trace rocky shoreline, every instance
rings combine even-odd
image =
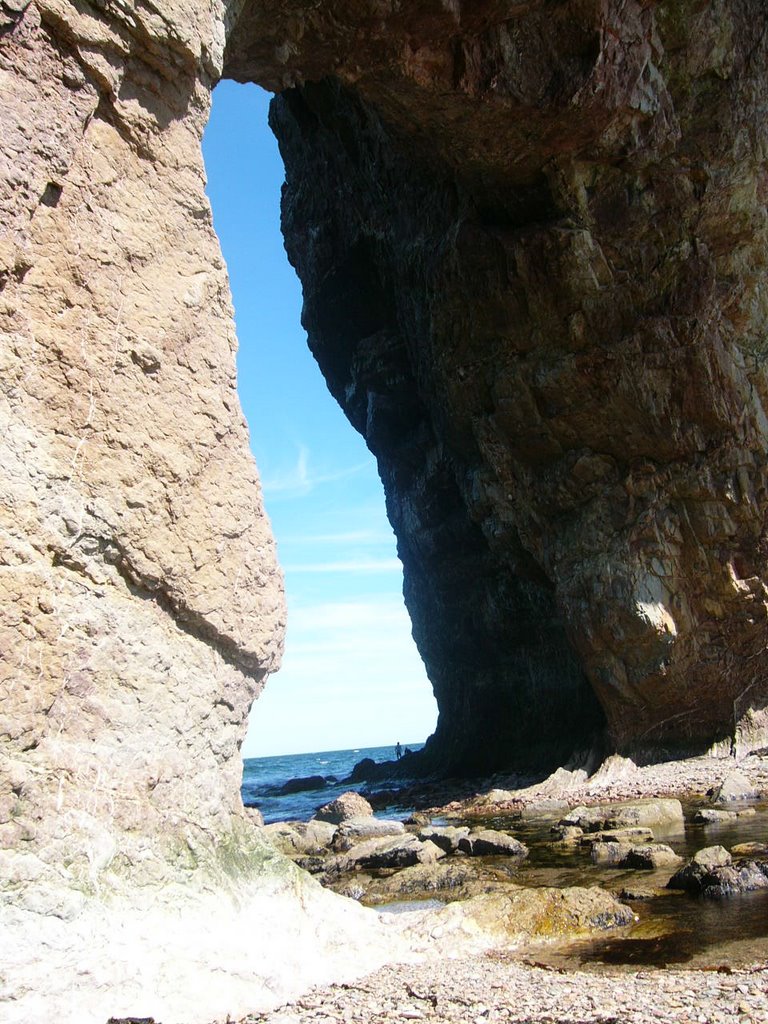
[[[523,926],[521,935],[501,937],[496,948],[483,949],[470,956],[459,941],[452,952],[449,941],[422,944],[417,963],[387,965],[357,982],[318,989],[274,1011],[244,1018],[244,1024],[306,1024],[313,1021],[345,1021],[378,1024],[392,1021],[421,1020],[486,1024],[501,1022],[640,1024],[669,1020],[689,1024],[747,1024],[768,1021],[768,961],[764,959],[733,970],[727,946],[723,948],[722,963],[703,969],[660,968],[637,970],[604,966],[590,970],[561,968],[545,962],[553,943]],[[575,829],[570,841],[588,840],[592,848],[626,844],[630,850],[648,849],[648,827],[635,826],[636,836],[603,836],[588,829],[621,821],[621,809],[638,807],[670,809],[680,799],[718,806],[717,815],[753,814],[757,802],[758,823],[765,817],[764,801],[768,795],[768,756],[762,751],[737,761],[731,758],[702,758],[638,767],[622,758],[612,758],[593,772],[559,770],[546,781],[513,789],[515,779],[496,777],[461,799],[437,803],[414,817],[410,833],[419,823],[421,833],[428,833],[427,819],[462,820],[463,827],[433,826],[433,833],[481,834],[477,826],[494,817],[564,816],[560,830]],[[666,867],[666,876],[700,879],[704,871],[721,872],[726,881],[739,875],[727,851],[714,845],[697,866],[695,857],[681,870],[682,858],[673,855],[647,867]],[[479,872],[480,886],[468,889],[466,907],[472,907],[493,871]],[[497,879],[485,891],[519,890],[510,879]],[[762,880],[766,850],[751,863]],[[423,865],[384,873],[390,877],[424,869]],[[463,864],[469,863],[472,846],[465,843]],[[401,917],[425,918],[428,910]],[[660,873],[656,870],[648,873],[658,885]],[[347,829],[348,851],[356,849]],[[649,898],[650,892],[634,893],[635,898]],[[554,945],[563,942],[563,934],[555,934]],[[448,857],[439,864],[445,873]],[[753,857],[762,844],[753,844]],[[496,871],[501,851],[496,849]]]

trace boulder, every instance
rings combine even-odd
[[[577,826],[559,824],[552,827],[550,831],[555,841],[564,845],[575,845],[579,843],[584,835],[583,829]]]
[[[621,842],[613,842],[609,843],[597,843],[593,844],[590,852],[591,860],[597,865],[603,867],[618,867],[623,866],[625,859],[631,852],[633,848],[632,844]]]
[[[734,771],[728,775],[722,783],[714,790],[713,801],[717,803],[723,803],[744,800],[753,800],[759,798],[759,794],[745,774],[739,771]]]
[[[611,894],[597,887],[537,888],[522,887],[509,883],[501,891],[480,895],[461,902],[453,902],[413,928],[424,928],[424,937],[430,949],[441,951],[447,956],[454,947],[456,935],[471,933],[484,936],[494,946],[540,941],[549,942],[558,938],[572,939],[628,925],[636,920],[634,913]]]
[[[308,822],[284,822],[272,823],[263,827],[262,831],[271,844],[281,852],[293,859],[303,856],[323,855],[329,848],[337,828],[328,823],[313,819]]]
[[[430,841],[449,854],[457,852],[460,840],[469,836],[471,830],[465,826],[429,826],[420,830],[418,836],[423,841]]]
[[[625,781],[634,777],[638,772],[638,768],[635,762],[615,753],[606,759],[589,779],[590,785],[608,786],[620,781]]]
[[[592,861],[599,866],[629,868],[650,870],[676,866],[681,863],[682,858],[669,847],[663,844],[636,844],[624,842],[601,842],[592,845],[591,854]]]
[[[339,824],[351,818],[359,818],[373,815],[373,809],[368,801],[358,793],[354,791],[347,791],[331,802],[319,808],[313,817],[317,820]]]
[[[446,902],[467,899],[484,893],[502,890],[511,883],[508,871],[477,859],[459,858],[447,858],[438,862],[408,867],[386,877],[370,880],[366,888],[365,899],[367,903],[385,903],[400,899],[420,899],[437,898]]]
[[[745,842],[731,847],[731,855],[735,857],[763,860],[768,860],[768,842]]]
[[[458,850],[470,856],[506,856],[518,858],[522,860],[528,856],[528,848],[523,844],[506,833],[488,829],[484,829],[472,832],[468,835],[460,838],[458,842]]]
[[[417,864],[432,863],[445,856],[445,852],[431,842],[423,842],[413,835],[406,835],[388,838],[367,840],[354,847],[347,853],[340,856],[335,865],[335,871],[339,873],[359,869],[403,868]]]
[[[694,815],[693,820],[695,823],[706,824],[719,824],[731,822],[737,819],[756,815],[756,809],[751,807],[735,810],[728,810],[713,808],[700,808]]]
[[[763,864],[752,861],[740,861],[735,864],[715,867],[710,870],[694,869],[687,872],[685,868],[674,876],[668,884],[672,888],[680,888],[694,894],[707,898],[724,898],[755,890],[768,889],[768,863]]]
[[[730,853],[721,846],[714,846],[698,851],[691,860],[672,877],[668,884],[669,888],[680,889],[709,898],[722,898],[745,892],[768,888],[768,862],[740,861],[734,864]]]
[[[274,848],[289,857],[294,857],[308,852],[305,846],[303,837],[292,823],[278,822],[265,825],[261,831],[264,836]]]
[[[312,818],[304,827],[302,831],[305,843],[310,851],[320,851],[330,847],[334,838],[336,831],[336,827],[331,823]]]
[[[324,789],[328,783],[325,777],[318,775],[313,776],[296,778],[288,781],[279,789],[279,795],[288,795],[300,792]]]
[[[648,870],[676,867],[682,862],[683,858],[667,845],[663,844],[645,844],[632,847],[622,863],[623,867]]]
[[[636,827],[658,828],[662,830],[684,830],[684,819],[682,806],[679,800],[670,798],[655,798],[626,803],[590,807],[578,806],[561,819],[560,824],[580,827],[586,832],[591,832]]]
[[[378,819],[372,816],[350,818],[340,823],[335,829],[333,837],[333,847],[337,850],[347,850],[357,843],[369,839],[401,835],[405,834],[405,827],[401,821]],[[329,824],[330,829],[334,829],[333,825]]]

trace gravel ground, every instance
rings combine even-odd
[[[610,968],[586,971],[570,971],[525,961],[525,952],[499,952],[385,967],[353,984],[336,985],[313,991],[296,1001],[269,1013],[246,1017],[241,1024],[308,1024],[314,1022],[377,1024],[410,1021],[442,1021],[448,1024],[495,1024],[518,1021],[534,1024],[650,1024],[669,1022],[684,1024],[768,1024],[768,962],[733,971],[726,965],[716,970],[661,969],[638,971]],[[600,803],[654,796],[686,796],[705,793],[737,768],[764,794],[768,794],[768,757],[751,755],[743,760],[700,758],[639,768],[628,777],[603,783],[587,782],[567,794],[569,803]],[[511,807],[539,803],[543,794],[535,788],[516,792]],[[474,801],[466,800],[441,808],[442,812],[465,808]],[[514,787],[498,776],[485,789]]]
[[[441,1021],[460,1024],[493,1024],[524,1021],[539,1024],[594,1022],[607,1024],[655,1024],[674,1021],[678,1024],[749,1024],[768,1021],[768,966],[730,973],[683,971],[608,973],[563,972],[527,966],[497,953],[483,956],[410,966],[396,965],[382,969],[356,983],[314,991],[299,1001],[270,1013],[246,1018],[247,1024],[306,1024],[313,1021],[379,1024],[397,1021]]]

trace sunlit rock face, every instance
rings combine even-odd
[[[718,3],[585,1],[489,3],[294,3],[276,13],[272,4],[246,3],[225,55],[225,74],[284,90],[271,111],[288,172],[283,204],[287,248],[305,286],[304,322],[331,390],[378,458],[405,571],[405,597],[441,710],[430,761],[450,770],[559,759],[567,748],[588,744],[604,727],[608,745],[640,757],[705,750],[716,742],[742,750],[766,743],[766,414],[766,42],[764,10],[757,0]]]
[[[236,391],[234,331],[227,279],[205,194],[200,138],[208,112],[210,83],[219,72],[224,33],[220,5],[199,4],[193,17],[180,3],[134,12],[45,1],[5,6],[0,14],[0,90],[2,94],[0,284],[0,475],[2,479],[0,581],[0,873],[13,898],[39,911],[75,912],[85,896],[125,881],[179,879],[216,858],[227,844],[251,832],[241,820],[239,751],[250,703],[279,659],[284,618],[281,580]]]

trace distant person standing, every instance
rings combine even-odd
[[[397,760],[401,759],[402,755],[402,748],[400,742],[401,741],[397,741],[395,749],[396,757]]]

